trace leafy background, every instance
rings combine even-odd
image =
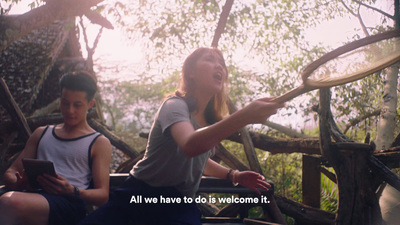
[[[104,112],[107,124],[124,140],[136,149],[141,150],[146,147],[146,140],[138,136],[139,132],[149,132],[153,117],[164,95],[173,92],[179,83],[180,69],[184,58],[197,47],[210,46],[225,0],[174,0],[162,1],[150,0],[128,1],[107,0],[99,4],[96,9],[113,22],[120,37],[100,42],[99,47],[108,48],[94,55],[95,69],[100,81]],[[224,54],[230,73],[229,82],[231,99],[240,108],[257,98],[265,96],[278,96],[300,84],[299,74],[304,66],[336,47],[368,35],[394,29],[394,18],[385,14],[393,15],[395,1],[385,0],[378,1],[372,0],[353,1],[347,0],[235,0],[224,31],[219,42],[219,47]],[[332,88],[332,109],[336,122],[349,138],[362,142],[369,132],[374,139],[377,133],[378,115],[374,112],[382,106],[385,73],[378,73],[358,81]],[[264,151],[257,151],[264,173],[276,186],[276,193],[301,203],[301,154],[286,154],[272,155]],[[288,102],[286,108],[269,120],[312,136],[318,136],[317,115],[312,109],[318,102],[316,90]],[[336,211],[338,193],[335,184],[321,174],[321,208],[332,212]],[[276,137],[287,137],[280,132],[265,126],[256,125],[248,128],[255,131]],[[224,140],[225,147],[239,158],[246,162],[242,146]],[[96,36],[99,28],[89,22],[84,21],[91,38]],[[33,7],[44,3],[38,1],[29,1]],[[398,124],[400,110],[397,105],[396,124]],[[21,3],[17,0],[6,0],[5,3]],[[1,9],[3,14],[7,10],[2,1]],[[395,127],[395,134],[399,133],[399,126]],[[337,21],[345,21],[338,26]],[[118,53],[109,50],[118,49]],[[115,47],[122,44],[122,49]],[[91,45],[82,41],[83,45]],[[254,214],[260,213],[255,209]]]

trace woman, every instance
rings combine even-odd
[[[133,168],[130,172],[130,176],[119,189],[115,191],[108,204],[87,217],[81,224],[126,224],[130,221],[140,221],[146,224],[200,224],[201,215],[194,202],[183,201],[194,197],[203,174],[220,178],[225,178],[249,188],[259,193],[257,188],[268,189],[270,186],[260,174],[250,171],[239,172],[226,168],[210,159],[214,147],[221,141],[247,124],[260,123],[276,112],[283,104],[272,103],[269,98],[260,99],[252,102],[246,107],[227,117],[226,94],[227,70],[222,53],[214,48],[199,48],[186,58],[183,67],[181,85],[175,95],[166,99],[157,112],[150,134],[148,143],[144,157]],[[181,199],[182,204],[160,204],[161,197],[168,198]],[[156,199],[159,204],[151,203],[138,204],[137,198],[139,195],[144,199]]]

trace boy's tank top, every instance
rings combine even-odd
[[[85,189],[89,188],[92,179],[91,166],[91,148],[96,139],[102,134],[96,132],[76,138],[68,139],[61,138],[56,135],[54,131],[55,126],[53,125],[45,128],[45,129],[39,141],[37,151],[37,158],[39,159],[52,161],[54,165],[57,174],[67,179],[70,184],[81,189]]]

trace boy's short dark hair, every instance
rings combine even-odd
[[[77,71],[73,72],[67,73],[62,76],[60,80],[60,85],[61,91],[65,88],[70,90],[77,91],[82,91],[87,93],[87,100],[89,101],[93,99],[95,94],[97,90],[97,82],[94,76],[90,73],[86,71]]]

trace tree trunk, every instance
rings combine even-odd
[[[336,173],[339,192],[339,201],[336,224],[341,225],[379,225],[383,223],[377,197],[376,198],[375,192],[372,188],[373,178],[369,170],[368,160],[372,153],[372,146],[359,144],[351,142],[337,143],[332,143],[331,136],[331,129],[329,121],[331,117],[330,106],[330,94],[329,89],[320,89],[319,121],[320,133],[321,153],[333,167]]]
[[[394,138],[395,121],[395,117],[397,113],[397,78],[398,80],[399,62],[388,69],[386,79],[384,82],[384,94],[383,98],[384,102],[378,124],[376,141],[377,149],[385,149],[390,147],[390,145]],[[382,217],[388,225],[398,224],[400,217],[400,206],[397,204],[400,200],[400,192],[396,190],[390,185],[382,184],[387,186],[383,190],[382,195],[379,201],[382,212]],[[400,0],[394,0],[395,27],[398,29],[400,24]],[[396,46],[399,50],[400,46]]]
[[[384,149],[389,148],[394,138],[394,132],[396,124],[395,121],[395,117],[397,113],[397,88],[398,66],[396,65],[386,69],[387,74],[384,83],[384,87],[383,104],[380,115],[377,130],[377,135],[375,141],[377,149]]]

